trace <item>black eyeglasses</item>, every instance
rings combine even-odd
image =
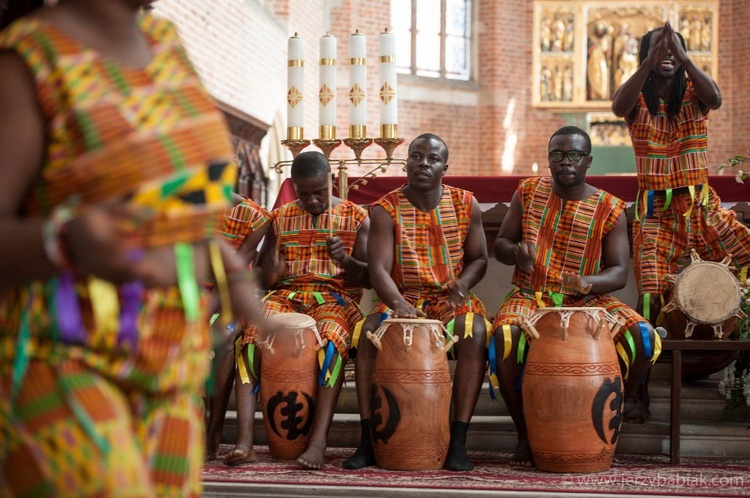
[[[548,157],[550,161],[557,162],[561,162],[565,156],[572,162],[577,162],[581,160],[584,156],[588,155],[588,152],[581,151],[577,150],[572,150],[565,152],[557,150],[549,151]]]

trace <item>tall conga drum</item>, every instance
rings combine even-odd
[[[617,322],[602,308],[540,308],[522,327],[527,334],[532,337],[523,375],[522,390],[529,441],[536,466],[539,470],[553,472],[601,472],[609,469],[612,462],[623,416],[623,382],[609,326]]]
[[[268,318],[277,326],[273,333],[265,331],[258,333],[256,344],[261,350],[260,395],[265,426],[270,452],[273,457],[282,460],[293,460],[299,457],[307,447],[314,418],[318,384],[316,376],[317,350],[322,344],[314,319],[306,315],[297,313],[281,313]]]
[[[663,309],[665,327],[669,338],[683,339],[688,338],[708,340],[722,340],[735,333],[738,319],[745,316],[741,309],[742,292],[739,282],[728,266],[729,258],[721,262],[703,261],[694,250],[691,255],[691,263],[678,274],[666,277],[674,284],[667,295],[667,304]],[[685,377],[699,377],[719,371],[730,364],[738,356],[738,351],[684,351],[683,355],[682,370]]]
[[[441,321],[421,319],[387,319],[375,333],[367,335],[379,351],[376,358],[372,380],[370,422],[375,457],[378,467],[394,470],[437,470],[443,467],[450,440],[450,426],[449,417],[451,393],[451,378],[446,352],[446,332]]]

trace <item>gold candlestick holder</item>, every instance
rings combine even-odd
[[[353,150],[356,160],[360,160],[363,150],[369,146],[373,143],[373,139],[367,138],[348,138],[344,140],[344,144]]]
[[[305,148],[311,144],[310,140],[304,139],[291,139],[287,140],[282,140],[281,144],[289,149],[293,156],[293,157],[297,157],[301,151]]]
[[[404,138],[377,138],[373,141],[385,151],[387,160],[390,161],[393,159],[393,153],[396,148],[404,142]]]
[[[342,144],[342,139],[314,139],[312,142],[315,146],[319,148],[327,159],[329,159],[331,152]]]
[[[375,139],[362,137],[345,139],[321,138],[312,140],[313,144],[320,149],[331,164],[332,169],[337,166],[333,163],[338,162],[336,184],[339,198],[346,199],[350,190],[357,190],[368,183],[369,179],[376,177],[380,174],[385,173],[392,164],[405,166],[407,160],[393,157],[395,149],[404,142],[403,138],[388,137]],[[296,140],[282,140],[281,143],[290,150],[295,158],[305,147],[311,144],[310,140],[300,139]],[[354,159],[342,159],[330,160],[330,155],[335,148],[339,147],[343,143],[354,152]],[[364,166],[372,166],[372,168],[350,185],[348,181],[348,168],[355,165],[359,167]],[[381,147],[386,154],[386,158],[362,158],[363,151],[374,143]],[[293,161],[282,161],[273,165],[272,169],[281,175],[284,166],[290,166]]]

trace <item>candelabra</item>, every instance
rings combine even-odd
[[[378,174],[385,173],[392,164],[405,166],[407,160],[393,157],[395,149],[404,142],[403,138],[396,137],[397,131],[397,125],[382,125],[381,130],[381,137],[372,139],[365,136],[364,127],[350,127],[350,138],[342,139],[334,139],[335,135],[321,125],[320,138],[311,140],[299,138],[293,138],[281,141],[282,145],[289,149],[294,158],[305,148],[312,144],[319,148],[325,156],[331,162],[332,168],[337,163],[336,183],[339,197],[346,199],[350,190],[357,190],[368,183],[368,179],[375,178]],[[373,167],[350,185],[348,178],[348,168],[353,165]],[[343,143],[354,153],[354,158],[330,159],[331,152]],[[362,158],[363,151],[374,143],[385,151],[386,158]],[[278,162],[271,167],[278,173],[282,173],[284,167],[292,165],[292,161],[287,160]]]

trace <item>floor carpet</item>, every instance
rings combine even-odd
[[[271,458],[266,447],[256,447],[259,458],[255,463],[237,467],[227,467],[220,459],[232,448],[228,445],[222,445],[218,459],[204,465],[203,480],[208,483],[236,483],[315,487],[338,486],[390,489],[410,489],[472,491],[506,491],[552,493],[633,495],[732,496],[750,496],[750,459],[734,459],[714,457],[682,457],[681,466],[670,466],[667,455],[641,454],[617,454],[610,471],[594,474],[558,474],[541,472],[533,469],[521,470],[509,467],[510,453],[470,452],[470,456],[476,467],[471,472],[429,471],[389,471],[372,467],[356,471],[342,469],[342,463],[354,450],[347,448],[329,448],[326,454],[326,467],[320,470],[302,469],[293,462],[281,462]]]

